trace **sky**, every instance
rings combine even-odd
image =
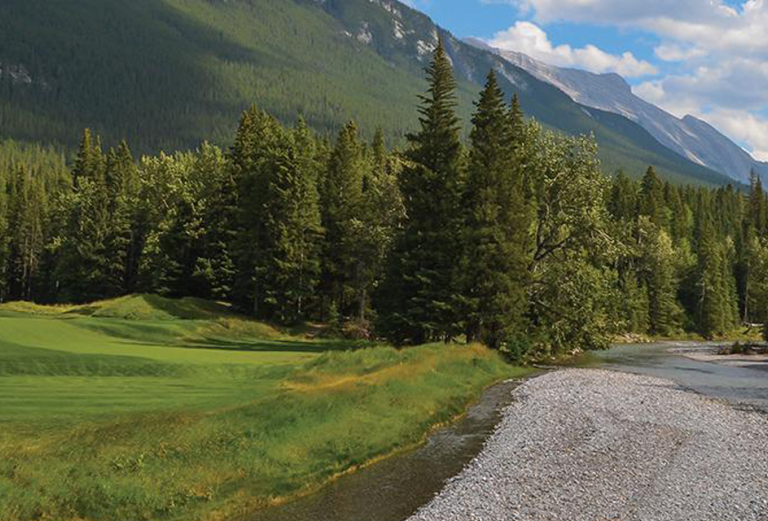
[[[627,79],[637,95],[680,117],[690,114],[709,122],[753,154],[758,159],[768,161],[768,0],[406,0],[409,4],[427,13],[440,25],[460,37],[477,37],[496,47],[523,52],[533,57],[554,65],[579,68],[599,73],[616,71]]]

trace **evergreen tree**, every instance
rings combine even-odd
[[[10,236],[8,224],[8,190],[6,173],[0,168],[0,302],[5,301],[7,294],[8,268],[10,241]]]
[[[511,106],[508,114],[510,129],[509,144],[517,151],[522,143],[523,143],[525,131],[525,120],[524,113],[521,107],[518,94],[514,92],[512,99]]]
[[[323,264],[323,281],[324,293],[329,297],[328,305],[333,305],[343,314],[350,312],[355,299],[360,295],[359,283],[360,277],[360,239],[355,232],[356,223],[361,222],[363,209],[363,187],[369,165],[365,158],[363,145],[358,138],[358,131],[356,125],[350,121],[344,128],[339,135],[331,156],[321,192],[322,196],[323,225],[325,230]]]
[[[722,252],[717,243],[714,228],[709,219],[705,219],[702,225],[700,233],[698,255],[699,260],[697,273],[698,277],[697,283],[698,295],[698,325],[700,333],[707,338],[713,338],[726,332],[726,315],[727,297],[725,281],[723,279],[723,269],[722,265],[724,261]]]
[[[514,336],[524,334],[523,314],[526,310],[526,276],[528,264],[526,241],[530,223],[529,214],[524,198],[520,172],[515,163],[515,130],[503,100],[503,94],[496,80],[495,74],[491,70],[485,87],[480,96],[472,123],[470,158],[463,207],[466,217],[463,241],[462,287],[468,306],[465,320],[468,340],[479,339],[493,348],[499,348]],[[513,106],[512,112],[520,109]]]
[[[236,206],[236,228],[234,242],[232,248],[236,267],[233,291],[233,300],[240,308],[250,311],[258,317],[262,312],[260,305],[265,297],[260,282],[264,275],[263,267],[259,266],[259,253],[266,239],[264,212],[269,180],[269,172],[268,163],[271,151],[276,148],[281,137],[280,129],[276,121],[253,106],[242,115],[233,146],[230,152],[231,177],[237,187]]]
[[[386,167],[387,155],[386,145],[383,131],[379,127],[375,132],[371,147],[374,171],[383,172]]]
[[[135,225],[140,187],[138,172],[128,145],[123,141],[116,150],[112,149],[106,156],[105,179],[108,202],[109,225],[106,238],[107,274],[107,290],[105,297],[128,293],[134,289],[138,267],[139,246]]]
[[[404,199],[407,219],[392,256],[385,289],[382,295],[384,316],[381,325],[387,336],[399,343],[421,343],[431,340],[448,340],[457,334],[460,328],[459,300],[455,292],[456,272],[460,255],[459,241],[461,222],[459,209],[462,179],[462,152],[459,137],[459,123],[455,113],[455,82],[450,61],[440,41],[427,73],[430,86],[426,95],[421,96],[419,131],[408,137],[411,146],[405,156],[410,162],[401,176],[401,189]]]
[[[234,287],[235,265],[233,250],[236,238],[237,198],[237,189],[228,160],[218,147],[204,143],[198,152],[194,168],[200,184],[199,209],[200,213],[197,254],[192,277],[201,297],[226,300],[231,298]]]
[[[19,166],[13,179],[9,193],[11,202],[9,208],[8,231],[10,238],[10,245],[8,256],[9,285],[8,290],[12,299],[33,300],[38,290],[35,286],[46,244],[45,229],[47,202],[44,186],[40,179],[34,178],[29,171]]]
[[[676,300],[676,285],[674,269],[674,252],[671,239],[664,230],[653,224],[647,216],[641,216],[638,227],[639,259],[640,274],[647,290],[648,300],[648,319],[650,332],[654,334],[667,335],[671,333],[676,329],[679,310]]]
[[[57,271],[61,286],[61,295],[65,301],[91,301],[117,294],[112,273],[115,264],[109,260],[110,207],[109,194],[106,181],[106,163],[99,137],[86,130],[83,136],[73,172],[74,190],[68,206],[68,215],[63,240],[61,256]]]
[[[768,221],[766,205],[766,197],[761,178],[753,171],[751,174],[751,187],[748,205],[748,216],[749,214],[748,224],[752,226],[759,237],[763,237],[766,232],[766,228],[768,225]]]
[[[634,221],[637,214],[638,197],[636,184],[629,179],[623,171],[619,171],[613,182],[608,202],[608,209],[614,219],[624,222]]]
[[[300,125],[292,133],[282,129],[275,120],[252,109],[244,113],[232,153],[233,175],[239,186],[239,232],[237,242],[237,268],[236,297],[251,303],[253,312],[258,316],[291,323],[305,316],[312,302],[320,273],[320,249],[322,230],[317,186],[319,171],[317,151],[305,125]]]
[[[666,230],[668,225],[667,211],[664,194],[664,185],[656,173],[654,168],[651,165],[642,179],[639,200],[639,214],[648,217],[653,224]]]
[[[372,149],[372,167],[364,181],[364,186],[361,219],[353,222],[351,235],[358,244],[357,261],[358,320],[361,326],[367,327],[366,320],[370,305],[369,294],[378,287],[399,226],[404,221],[405,215],[403,200],[398,184],[399,177],[403,166],[402,161],[397,156],[388,156],[383,146],[383,139],[375,137]]]
[[[304,316],[318,282],[320,273],[320,245],[322,233],[319,199],[316,183],[317,173],[309,169],[308,152],[303,147],[299,149],[293,142],[289,141],[276,150],[270,162],[269,182],[263,217],[267,233],[265,243],[259,256],[260,266],[264,266],[264,300],[266,316],[275,318],[284,323],[292,323]]]

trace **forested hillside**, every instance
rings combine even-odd
[[[238,114],[253,102],[287,125],[299,114],[321,135],[335,135],[349,119],[356,119],[363,135],[369,139],[380,126],[389,144],[404,146],[406,133],[417,128],[413,101],[424,88],[423,69],[441,34],[458,78],[458,112],[467,133],[473,100],[491,66],[500,70],[499,84],[506,94],[518,93],[523,110],[547,126],[573,135],[595,133],[606,173],[622,168],[634,173],[653,163],[663,176],[681,182],[727,184],[727,178],[686,160],[661,145],[639,126],[620,116],[578,105],[563,93],[488,52],[457,41],[422,14],[394,0],[371,1],[365,0],[233,0],[8,0],[0,4],[0,137],[30,142],[60,143],[74,151],[82,128],[92,128],[112,147],[125,138],[138,153],[194,149],[204,140],[229,146]]]
[[[332,142],[314,133],[302,119],[289,128],[256,107],[244,112],[228,152],[207,143],[192,152],[144,156],[137,162],[126,143],[105,150],[97,134],[85,130],[72,171],[62,169],[50,150],[50,164],[24,164],[24,147],[15,152],[23,160],[0,170],[0,300],[30,299],[40,302],[85,302],[139,292],[224,300],[261,319],[292,325],[309,319],[325,321],[334,331],[387,338],[400,345],[457,339],[478,340],[518,358],[606,346],[615,333],[630,331],[666,335],[692,330],[710,338],[726,333],[743,320],[762,321],[768,302],[768,226],[765,194],[757,178],[749,195],[727,188],[680,187],[662,181],[651,166],[639,185],[620,174],[613,182],[601,173],[595,141],[588,137],[566,137],[525,119],[517,96],[509,104],[495,74],[490,71],[471,120],[469,139],[464,143],[457,113],[456,83],[448,54],[440,45],[428,70],[429,90],[420,100],[418,131],[409,136],[405,152],[387,150],[382,133],[367,143],[354,122],[347,123]]]

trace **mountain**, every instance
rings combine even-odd
[[[5,0],[0,3],[0,138],[75,146],[82,128],[89,127],[102,134],[109,145],[125,137],[134,149],[143,152],[193,147],[205,139],[228,144],[241,111],[253,103],[289,123],[299,115],[320,132],[335,133],[348,119],[355,119],[368,136],[381,126],[391,145],[403,145],[405,135],[417,126],[416,97],[425,90],[424,69],[440,35],[444,39],[459,79],[459,114],[467,128],[475,98],[490,68],[498,69],[506,94],[519,93],[524,110],[550,128],[573,134],[593,133],[598,141],[605,171],[611,172],[621,168],[638,177],[650,163],[672,181],[725,185],[730,179],[671,151],[635,122],[613,112],[576,103],[561,90],[490,51],[469,45],[436,26],[426,15],[394,0],[118,0]]]
[[[691,116],[680,119],[633,94],[630,86],[619,74],[597,74],[581,70],[551,66],[518,52],[492,49],[479,40],[469,40],[468,43],[496,52],[510,63],[527,71],[539,79],[557,87],[578,103],[624,116],[640,125],[665,146],[692,161],[728,176],[741,183],[748,184],[752,169],[768,180],[768,164],[756,160],[747,152],[706,122]]]

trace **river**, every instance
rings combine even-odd
[[[696,360],[682,355],[681,350],[700,351],[708,351],[719,344],[713,343],[675,342],[665,342],[653,344],[618,345],[609,350],[595,355],[603,368],[613,369],[668,379],[676,382],[682,387],[710,397],[724,399],[737,406],[750,406],[768,413],[768,364],[748,366],[744,367]]]
[[[462,419],[453,425],[437,431],[419,448],[390,458],[354,473],[344,476],[313,494],[254,514],[242,521],[404,521],[443,488],[445,481],[458,474],[465,465],[478,454],[500,418],[500,413],[511,401],[511,392],[520,382],[508,381],[490,388]],[[768,413],[768,366],[739,367],[701,361],[682,356],[679,349],[710,350],[714,344],[685,342],[619,346],[589,357],[588,365],[670,379],[687,389],[716,398],[725,399],[737,406],[755,408]]]

